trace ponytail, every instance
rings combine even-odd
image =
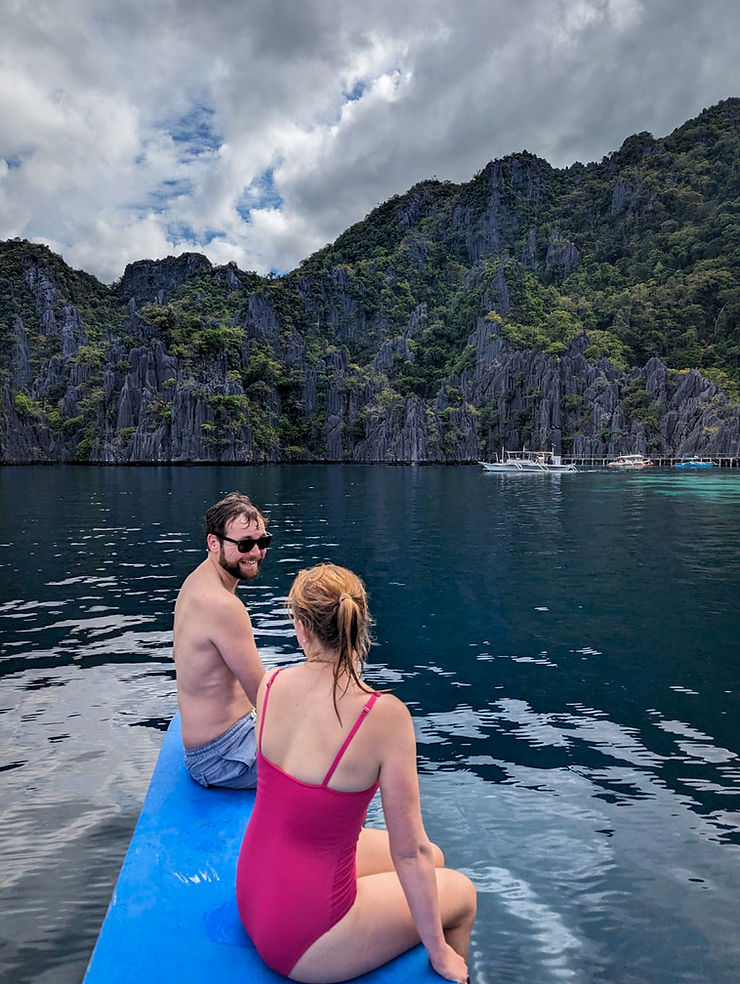
[[[362,682],[362,673],[370,645],[370,619],[365,588],[361,579],[351,571],[332,564],[320,564],[313,568],[299,572],[291,588],[288,601],[294,616],[300,620],[324,646],[336,654],[333,670],[333,704],[338,717],[337,694],[341,682],[344,681],[343,694],[353,682],[368,693],[372,691]]]

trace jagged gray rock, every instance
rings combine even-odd
[[[343,268],[334,268],[318,281],[304,277],[299,293],[306,310],[323,312],[347,341],[361,328],[366,346],[376,345],[369,378],[352,365],[347,347],[327,349],[316,363],[308,361],[306,340],[293,328],[284,328],[268,290],[250,294],[241,317],[231,323],[243,329],[242,364],[248,373],[256,346],[274,351],[276,360],[298,373],[297,406],[306,419],[320,422],[325,460],[368,462],[471,462],[505,447],[537,446],[592,457],[635,451],[668,455],[737,454],[740,447],[740,412],[716,386],[695,370],[678,374],[653,358],[643,368],[622,372],[606,360],[588,361],[589,335],[572,340],[559,357],[515,347],[503,337],[496,321],[480,318],[468,340],[474,364],[444,380],[432,399],[390,397],[383,380],[398,362],[415,363],[413,341],[427,326],[426,304],[413,309],[403,334],[389,337],[382,311],[369,319],[360,311]],[[89,459],[110,463],[281,460],[287,451],[263,435],[287,411],[279,389],[261,379],[259,406],[229,370],[225,349],[212,358],[206,375],[196,379],[178,357],[171,355],[140,313],[139,305],[170,296],[182,279],[211,265],[192,254],[180,259],[132,264],[124,278],[123,294],[130,293],[122,335],[108,328],[109,354],[104,366],[79,359],[89,340],[77,309],[69,303],[60,308],[53,278],[38,264],[28,271],[43,333],[58,347],[33,375],[27,332],[21,318],[14,320],[12,375],[2,394],[2,461],[72,461],[84,438]],[[485,303],[504,315],[510,303],[503,258],[488,285]],[[579,261],[574,245],[552,233],[545,263],[565,270]],[[54,430],[33,404],[54,395],[69,427]],[[75,432],[74,423],[92,397],[98,400],[93,432]],[[504,207],[500,203],[489,212],[490,228],[474,232],[490,239]],[[493,168],[486,177],[493,187],[500,185],[501,173]],[[29,403],[14,395],[24,389],[32,395]],[[530,181],[528,192],[537,194],[536,181]],[[652,412],[657,423],[651,430],[647,422]]]
[[[3,244],[2,291],[6,348],[0,379],[0,461],[90,461],[117,463],[309,460],[376,462],[471,462],[506,448],[539,447],[596,458],[635,450],[663,455],[740,454],[740,411],[717,386],[695,370],[678,373],[647,354],[665,351],[681,365],[693,361],[693,336],[714,380],[736,369],[732,330],[737,314],[731,274],[692,265],[694,198],[703,201],[701,187],[718,185],[709,213],[726,216],[734,172],[727,142],[736,131],[740,102],[733,100],[709,113],[706,122],[660,141],[645,133],[633,136],[599,165],[576,164],[561,172],[526,152],[490,163],[466,186],[428,180],[390,201],[283,278],[261,278],[229,264],[216,268],[200,253],[132,263],[109,289],[81,271],[72,271],[48,250],[19,240]],[[683,340],[660,330],[672,293],[692,282],[693,312]],[[696,239],[708,258],[720,240],[730,256],[733,243],[723,220]],[[654,287],[665,289],[653,321],[640,319],[641,298]],[[692,169],[676,166],[686,147],[713,181],[690,184]],[[636,357],[646,364],[623,370],[597,354],[604,351]],[[673,200],[690,216],[674,234]],[[714,140],[715,158],[700,148]],[[630,280],[623,301],[621,278]]]
[[[20,317],[15,317],[13,327],[13,349],[11,382],[15,390],[21,390],[29,386],[32,378],[30,360],[30,350],[27,332]]]
[[[182,283],[200,269],[211,269],[212,265],[206,257],[197,253],[184,253],[176,257],[169,256],[162,260],[141,260],[127,265],[120,283],[120,293],[126,301],[133,300],[138,308],[150,303],[164,304],[168,296]]]

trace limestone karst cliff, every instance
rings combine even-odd
[[[131,263],[118,283],[106,287],[41,246],[15,240],[0,244],[0,455],[2,461],[185,462],[309,460],[373,462],[472,462],[504,447],[542,447],[592,456],[634,451],[668,455],[740,453],[740,347],[738,343],[740,236],[737,203],[739,100],[728,100],[661,140],[639,133],[602,162],[558,171],[526,152],[492,162],[465,185],[426,181],[383,205],[283,278],[262,278],[231,265],[216,267],[198,253]]]

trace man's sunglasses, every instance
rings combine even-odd
[[[259,550],[264,550],[269,547],[272,539],[272,534],[266,533],[256,539],[248,538],[237,540],[233,539],[224,535],[216,534],[219,539],[235,544],[240,553],[249,553],[256,545]]]

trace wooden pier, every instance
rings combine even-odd
[[[562,463],[571,463],[581,467],[605,467],[617,458],[617,455],[603,456],[579,456],[562,453]],[[716,466],[722,468],[740,468],[740,454],[734,455],[714,455],[708,454],[695,456],[702,461],[710,461]],[[653,467],[662,468],[672,467],[678,464],[690,462],[689,456],[663,457],[645,452],[645,456],[652,461]]]

